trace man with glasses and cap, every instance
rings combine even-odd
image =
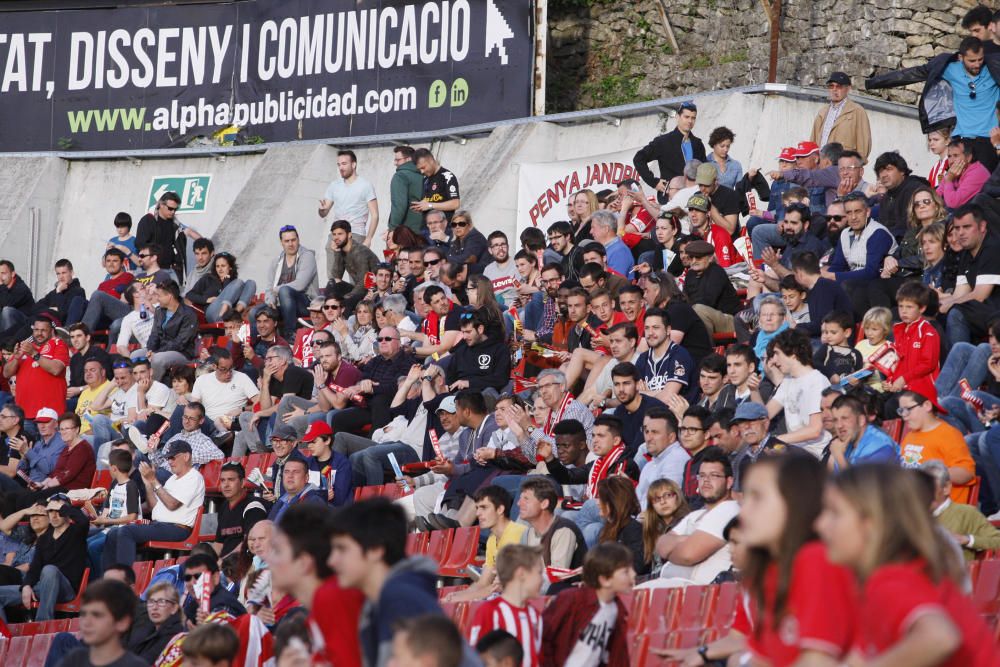
[[[318,276],[315,252],[301,245],[297,229],[292,225],[285,225],[279,229],[279,239],[283,250],[272,265],[270,287],[266,290],[264,302],[252,309],[250,317],[251,327],[255,326],[256,314],[265,307],[277,308],[280,312],[283,326],[283,333],[286,339],[293,339],[296,324],[298,317],[305,315],[309,300],[318,291]]]
[[[686,101],[681,104],[677,114],[677,124],[674,130],[657,137],[636,153],[633,159],[634,166],[644,182],[658,191],[659,204],[667,203],[667,188],[671,179],[684,173],[685,164],[693,159],[706,161],[706,152],[703,142],[693,134],[698,111],[697,106],[692,101]],[[658,161],[659,179],[653,175],[647,164],[653,160]]]
[[[290,456],[296,449],[299,441],[299,437],[294,428],[287,424],[282,423],[277,425],[270,437],[270,443],[276,458],[266,476],[272,483],[272,489],[264,488],[261,492],[261,496],[267,503],[272,503],[284,495],[283,469]]]
[[[391,422],[390,405],[397,388],[397,378],[406,375],[416,360],[411,353],[402,349],[399,330],[394,327],[384,327],[377,336],[378,354],[359,368],[363,377],[358,383],[345,389],[344,393],[350,397],[360,395],[367,401],[364,407],[355,405],[338,412],[329,419],[334,432],[345,431],[361,435],[362,429],[370,423],[372,431],[382,427]]]
[[[330,322],[324,311],[324,298],[315,298],[308,305],[308,315],[311,326],[299,328],[296,333],[293,346],[293,356],[302,367],[311,368],[317,359],[318,345],[315,350],[312,344],[314,334],[324,330],[329,331]]]
[[[162,485],[157,478],[155,469],[147,463],[141,463],[139,468],[146,490],[147,501],[151,509],[151,522],[147,524],[135,524],[113,528],[108,533],[103,556],[103,565],[105,569],[114,564],[132,565],[136,559],[137,546],[148,541],[175,541],[184,539],[189,536],[204,500],[205,484],[201,473],[192,466],[192,447],[184,439],[172,442],[165,455],[173,475]]]
[[[81,510],[73,506],[66,495],[58,494],[49,498],[46,506],[50,527],[36,540],[34,556],[21,585],[0,586],[0,619],[6,621],[5,607],[20,603],[29,610],[37,602],[36,621],[51,620],[54,616],[54,608],[57,603],[72,600],[77,594],[87,561],[87,537],[89,529],[89,520]]]

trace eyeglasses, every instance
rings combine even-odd
[[[226,367],[216,366],[216,371],[221,374],[226,374],[231,373],[234,369],[234,367],[230,366],[231,367]]]
[[[466,221],[463,220],[459,221],[453,221],[449,224],[451,228],[461,227],[463,228],[468,226],[470,224]]]
[[[705,481],[722,480],[726,478],[726,475],[721,473],[699,473],[696,478],[700,481]]]
[[[379,342],[390,342],[398,339],[394,337],[378,337],[375,339]]]
[[[186,415],[182,415],[182,421],[197,421],[202,418],[198,415],[194,416]]]
[[[903,417],[907,416],[910,412],[919,406],[915,405],[911,406],[904,406],[900,405],[896,411],[897,415]]]
[[[968,82],[969,92],[969,99],[975,100],[977,96],[976,89],[976,82]]]
[[[695,433],[702,432],[706,429],[698,427],[683,426],[678,428],[681,433]]]
[[[933,200],[930,198],[925,199],[917,200],[913,202],[914,207],[925,206],[932,204]]]
[[[672,491],[668,491],[663,494],[656,496],[652,499],[654,503],[663,502],[669,500],[675,499],[679,496],[676,492]]]
[[[429,266],[435,266],[439,264],[442,260],[438,259],[439,260],[425,260],[424,263],[425,264]]]
[[[0,419],[17,419],[16,415],[4,414],[0,414]]]
[[[147,606],[152,607],[161,607],[169,605],[178,604],[176,600],[158,598],[156,599],[151,598],[146,601]]]
[[[200,577],[203,573],[196,573],[194,574],[186,573],[183,579],[187,582],[193,581]]]
[[[325,305],[321,307],[324,310],[338,310],[342,307],[339,305]]]
[[[838,222],[844,219],[846,217],[843,215],[828,215],[826,219]]]

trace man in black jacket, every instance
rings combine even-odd
[[[89,520],[80,509],[73,506],[65,494],[56,494],[49,498],[46,509],[50,522],[48,530],[39,537],[36,543],[34,556],[21,586],[0,586],[0,619],[7,620],[3,608],[20,602],[28,609],[37,601],[36,621],[51,620],[54,614],[54,608],[57,603],[71,600],[77,595],[87,560],[87,538],[89,527]]]
[[[913,195],[918,189],[931,187],[924,178],[913,175],[904,158],[896,152],[891,151],[881,154],[876,160],[874,169],[880,184],[886,189],[879,206],[878,221],[884,226],[898,239],[903,237],[909,224],[909,215]]]
[[[36,312],[44,309],[54,315],[64,325],[81,321],[87,302],[87,296],[79,281],[74,275],[74,268],[69,259],[62,258],[55,263],[56,284],[53,289],[36,303]]]
[[[5,338],[11,336],[17,328],[29,322],[35,303],[31,290],[16,272],[14,265],[10,260],[0,260],[0,336]]]
[[[163,269],[174,270],[180,281],[185,276],[186,250],[186,237],[196,240],[202,237],[199,233],[176,220],[176,212],[181,204],[180,196],[175,192],[166,192],[160,198],[154,211],[143,216],[138,222],[136,234],[136,245],[139,249],[148,244],[157,244],[162,251],[158,262]]]
[[[246,614],[246,609],[239,601],[237,597],[220,585],[220,569],[216,559],[206,554],[196,554],[188,558],[184,565],[185,591],[182,607],[187,625],[189,629],[201,624],[208,614],[224,611],[236,617]],[[195,587],[197,579],[204,574],[208,574],[210,590],[209,610],[207,614],[201,610]]]
[[[451,359],[446,368],[446,380],[451,391],[469,389],[497,396],[510,381],[511,362],[509,349],[503,340],[487,337],[485,324],[478,312],[462,313],[460,324],[462,339],[452,350]]]
[[[153,327],[147,342],[147,355],[151,363],[155,379],[159,381],[171,366],[187,364],[195,355],[195,346],[198,328],[197,316],[193,309],[181,303],[179,284],[172,280],[166,280],[157,285],[160,307],[155,311]]]
[[[682,174],[686,163],[691,159],[706,160],[706,153],[703,142],[692,133],[697,116],[697,108],[693,102],[683,102],[680,107],[677,118],[677,127],[672,131],[657,137],[635,154],[633,161],[638,173],[647,184],[657,190],[659,204],[668,203],[667,186],[671,179]],[[657,161],[660,174],[657,180],[647,164],[653,160]]]

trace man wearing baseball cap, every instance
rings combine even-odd
[[[766,406],[757,402],[746,401],[737,407],[730,425],[739,427],[741,438],[740,447],[730,455],[734,474],[734,490],[741,490],[741,481],[744,477],[748,466],[757,460],[765,451],[777,453],[787,448],[786,444],[769,433],[770,420]]]
[[[712,222],[721,227],[730,235],[734,235],[738,229],[742,203],[742,198],[732,189],[718,184],[718,174],[716,166],[711,163],[704,163],[698,167],[696,180],[700,193],[706,197],[710,203],[709,215]]]
[[[309,482],[324,493],[328,502],[335,506],[341,506],[350,502],[354,486],[352,461],[342,453],[332,449],[333,431],[325,420],[312,422],[301,442],[308,446]],[[380,476],[374,484],[382,484],[385,479]]]
[[[720,226],[712,222],[710,213],[711,205],[708,198],[701,193],[697,193],[689,199],[687,206],[691,224],[691,234],[697,238],[713,246],[717,264],[724,269],[728,275],[746,270],[746,262],[733,245],[731,235]]]
[[[329,323],[323,311],[323,306],[326,301],[322,298],[314,298],[308,305],[307,310],[311,326],[299,328],[296,332],[293,347],[293,356],[304,368],[310,368],[316,358],[312,345],[312,339],[314,334],[325,329]]]
[[[725,333],[734,331],[733,317],[740,307],[740,300],[725,270],[714,261],[716,250],[710,243],[702,240],[695,240],[686,245],[685,252],[690,258],[691,262],[687,271],[684,287],[685,296],[710,333]]]
[[[828,76],[826,83],[830,103],[820,110],[814,121],[810,137],[811,142],[821,146],[834,142],[842,145],[845,150],[857,151],[866,162],[871,151],[871,134],[869,120],[863,107],[849,98],[852,86],[850,77],[845,72],[835,71]]]
[[[840,183],[838,163],[844,149],[838,144],[827,144],[821,149],[816,143],[809,141],[802,141],[791,151],[796,161],[795,167],[787,170],[773,171],[768,175],[775,181],[780,179],[807,188],[812,213],[821,214],[825,211],[827,205],[837,197],[837,190]]]

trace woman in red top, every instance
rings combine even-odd
[[[1000,665],[1000,655],[993,637],[971,601],[960,591],[965,572],[960,554],[936,526],[928,509],[931,500],[928,485],[918,478],[919,473],[890,465],[867,465],[848,468],[830,482],[825,492],[823,512],[816,524],[832,561],[852,568],[862,585],[856,619],[858,632],[854,644],[859,653],[852,658],[850,665],[926,667],[991,667]]]
[[[814,529],[815,522],[820,513],[825,472],[823,465],[811,455],[794,452],[763,459],[751,467],[744,482],[740,520],[741,536],[748,549],[748,561],[743,574],[743,582],[749,593],[749,647],[756,658],[776,667],[787,665],[839,665],[848,654],[854,633],[854,580],[849,570],[829,562]]]

